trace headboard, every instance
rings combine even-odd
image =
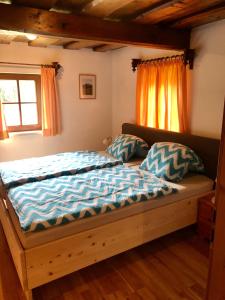
[[[140,126],[134,124],[124,123],[122,126],[122,133],[135,135],[143,139],[148,143],[149,147],[156,142],[160,142],[167,141],[179,143],[188,146],[196,152],[202,159],[204,163],[205,167],[205,174],[209,177],[215,180],[217,172],[217,167],[219,151],[220,140],[204,137],[187,134],[184,134],[151,128]]]

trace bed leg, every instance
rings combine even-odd
[[[25,300],[33,300],[32,290],[24,290]]]

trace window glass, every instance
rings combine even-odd
[[[22,118],[22,125],[33,125],[38,124],[37,106],[36,104],[29,104],[25,103],[27,104],[21,104]]]
[[[20,125],[20,118],[19,105],[17,104],[4,104],[4,113],[6,121],[7,126],[16,126]]]
[[[35,81],[33,80],[19,80],[20,96],[21,102],[36,102],[36,94]]]
[[[17,84],[17,81],[15,80],[0,80],[0,98],[1,102],[18,102]]]

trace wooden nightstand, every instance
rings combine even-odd
[[[214,241],[213,240],[215,223],[216,212],[215,197],[215,191],[211,191],[213,192],[210,192],[206,195],[199,198],[198,207],[198,219],[197,228],[198,234],[200,238],[208,240],[210,242]]]

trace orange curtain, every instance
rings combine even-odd
[[[187,90],[186,67],[181,57],[176,58],[158,61],[147,62],[139,65],[137,71],[136,111],[136,116],[137,124],[139,125],[179,132],[189,132],[189,123],[187,115],[188,106],[187,105]]]
[[[3,108],[3,106],[1,102],[1,99],[0,102],[0,140],[6,139],[10,136],[8,134],[6,125],[5,120]]]
[[[42,131],[44,136],[53,136],[61,133],[61,123],[59,103],[58,93],[57,92],[55,68],[47,67],[42,66],[41,69],[41,88],[42,110]]]

